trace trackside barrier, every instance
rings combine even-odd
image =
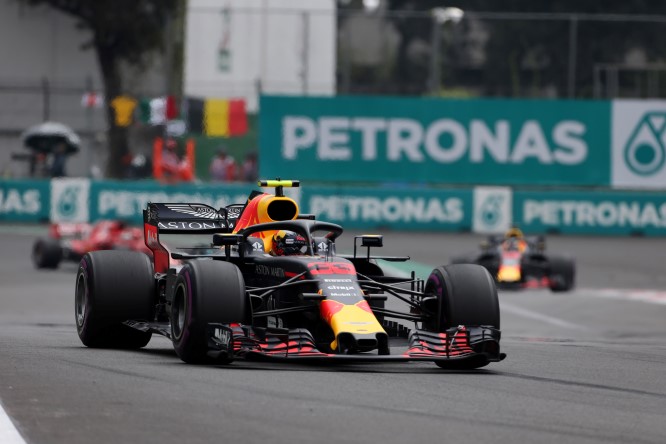
[[[505,187],[443,188],[411,187],[397,184],[373,187],[351,187],[312,185],[287,190],[298,201],[303,213],[314,213],[320,219],[338,223],[349,229],[378,230],[384,229],[410,231],[471,231],[479,233],[500,233],[513,224],[529,233],[547,233],[611,235],[634,235],[666,236],[666,191],[658,192],[634,191],[524,190]],[[49,180],[0,180],[0,222],[27,222],[63,221],[82,222],[104,219],[120,219],[140,224],[142,211],[148,202],[201,202],[218,208],[229,204],[245,202],[250,192],[259,188],[252,184],[189,184],[165,185],[151,181],[94,181],[87,179],[55,179]]]

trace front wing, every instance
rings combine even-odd
[[[307,329],[255,329],[251,327],[235,324],[209,324],[209,356],[216,358],[242,358],[250,360],[297,361],[328,361],[345,363],[426,361],[437,362],[440,367],[448,368],[474,368],[483,366],[491,362],[499,362],[507,356],[499,351],[500,330],[487,326],[471,327],[460,326],[452,328],[442,333],[436,333],[423,330],[412,330],[407,339],[407,348],[396,354],[379,354],[373,353],[342,354],[326,353],[318,350],[313,337]]]

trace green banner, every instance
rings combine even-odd
[[[610,180],[610,101],[536,100],[457,100],[379,97],[308,97],[262,96],[260,110],[260,172],[262,177],[296,177],[302,180],[345,182],[390,182],[511,185],[532,184],[565,185],[608,185]]]
[[[218,208],[231,204],[242,203],[246,201],[250,192],[257,187],[252,184],[216,184],[212,185],[192,184],[165,185],[150,181],[142,182],[110,181],[92,182],[90,192],[91,199],[90,212],[90,220],[94,221],[102,219],[120,219],[138,223],[142,222],[142,210],[146,208],[147,202],[196,203],[203,203]]]
[[[432,230],[437,231],[459,231],[472,229],[472,190],[409,188],[360,188],[308,187],[301,191],[301,211],[314,214],[320,220],[341,224],[343,228],[358,229]]]
[[[513,222],[526,231],[533,233],[558,232],[566,234],[623,235],[634,234],[657,235],[666,235],[666,193],[632,192],[569,192],[549,191],[539,192],[513,191]]]
[[[48,221],[49,217],[49,195],[49,180],[0,180],[0,221],[15,222],[41,222]]]

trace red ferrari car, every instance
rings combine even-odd
[[[124,221],[110,220],[103,220],[93,224],[83,223],[53,223],[49,228],[48,237],[37,239],[33,245],[32,258],[35,267],[39,269],[45,268],[56,269],[63,260],[78,262],[86,252],[101,250],[126,250],[143,252],[152,257],[152,252],[146,247],[143,236],[143,230],[138,227],[128,226]]]

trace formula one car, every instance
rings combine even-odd
[[[450,262],[454,264],[478,264],[486,268],[495,278],[498,287],[502,289],[541,288],[548,288],[555,292],[565,292],[571,290],[575,284],[575,263],[573,259],[546,254],[545,240],[542,236],[532,237],[525,237],[520,229],[512,228],[505,234],[504,238],[491,236],[481,244],[481,251],[467,256],[454,258]]]
[[[142,348],[154,333],[169,337],[178,356],[186,363],[230,364],[234,359],[355,362],[362,361],[431,361],[445,369],[472,369],[505,359],[500,350],[500,314],[496,287],[490,274],[479,265],[456,265],[436,267],[427,280],[387,276],[377,261],[406,261],[409,257],[375,256],[371,250],[383,246],[382,235],[355,236],[353,254],[337,255],[335,241],[344,232],[340,225],[316,220],[315,215],[300,214],[296,202],[283,194],[283,187],[298,186],[298,181],[259,181],[260,186],[276,188],[275,194],[252,192],[247,203],[217,209],[201,204],[150,203],[144,211],[145,242],[154,253],[153,265],[146,256],[135,252],[99,251],[84,254],[76,278],[75,311],[78,334],[84,345],[91,347]],[[188,238],[203,234],[209,239],[207,246],[174,248],[168,237]],[[387,306],[387,299],[406,308],[401,311]],[[173,259],[179,261],[180,267],[173,267]]]
[[[78,262],[84,254],[90,251],[115,249],[137,251],[153,256],[152,252],[145,246],[142,228],[128,226],[125,222],[114,220],[103,220],[93,224],[83,223],[52,223],[49,228],[48,237],[37,239],[33,245],[32,254],[32,260],[35,267],[39,269],[56,269],[62,260]]]

